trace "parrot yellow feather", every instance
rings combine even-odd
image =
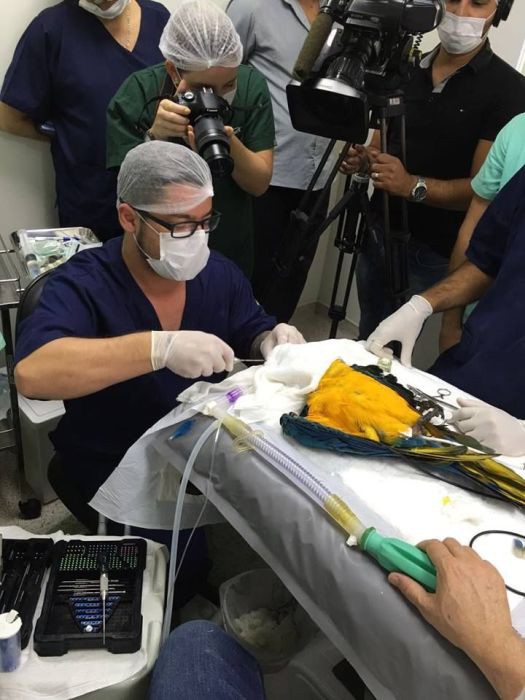
[[[316,391],[309,395],[307,402],[308,408],[308,419],[349,434],[392,445],[402,434],[411,435],[411,431],[421,418],[418,412],[411,407],[404,398],[387,386],[347,365],[341,360],[335,360],[324,374]]]

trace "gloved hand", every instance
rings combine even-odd
[[[455,413],[454,422],[460,431],[474,438],[484,446],[494,449],[497,453],[509,456],[520,456],[525,455],[525,426],[524,422],[497,408],[476,399],[458,398],[459,410]]]
[[[215,335],[197,331],[153,331],[151,342],[151,363],[153,370],[167,368],[179,375],[186,378],[196,378],[226,371],[230,372],[233,368],[234,360],[234,352],[228,345]]]
[[[411,359],[414,346],[426,319],[434,313],[432,307],[428,301],[419,295],[415,295],[406,303],[383,321],[379,325],[366,341],[366,349],[380,357],[386,354],[383,347],[392,341],[400,341],[402,345],[401,363],[406,366],[411,366]]]
[[[287,343],[296,344],[304,344],[306,341],[300,332],[293,326],[284,323],[280,323],[274,327],[274,328],[261,343],[260,350],[262,356],[266,359],[272,350],[278,345]]]

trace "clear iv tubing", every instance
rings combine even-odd
[[[226,415],[228,409],[244,392],[240,387],[236,387],[219,397],[209,397],[190,407],[196,410],[200,410],[206,405],[215,413],[217,418],[201,435],[193,447],[187,462],[182,476],[176,503],[172,532],[172,536],[168,582],[168,592],[162,631],[162,642],[166,641],[170,631],[173,607],[174,589],[177,573],[177,565],[178,543],[183,508],[187,485],[195,462],[203,446],[214,431],[220,428],[222,417]]]
[[[172,533],[169,573],[168,579],[167,598],[162,631],[162,642],[165,642],[168,637],[170,632],[174,598],[174,590],[177,566],[178,542],[185,494],[190,475],[196,460],[202,448],[208,439],[212,434],[220,425],[220,421],[216,420],[203,432],[195,444],[186,464],[182,477],[176,503]]]

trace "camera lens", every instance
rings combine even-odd
[[[230,175],[233,170],[234,164],[233,160],[226,149],[220,144],[216,143],[212,143],[202,150],[201,155],[208,164],[214,177],[221,178]]]
[[[213,175],[218,178],[224,177],[231,174],[234,167],[234,163],[230,153],[230,147],[229,140],[225,133],[224,124],[221,118],[217,116],[202,116],[195,121],[194,126],[194,131],[197,149],[199,153],[208,164]]]

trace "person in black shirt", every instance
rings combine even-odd
[[[357,273],[357,281],[361,315],[359,334],[365,339],[393,309],[386,288],[384,263],[382,189],[391,195],[391,221],[393,228],[401,228],[401,197],[408,202],[408,226],[411,237],[409,245],[409,294],[419,293],[447,275],[449,258],[472,194],[470,182],[481,166],[497,134],[508,121],[525,109],[525,78],[492,52],[487,36],[497,5],[497,0],[446,0],[447,13],[438,30],[441,43],[435,50],[425,56],[405,87],[407,162],[405,169],[400,159],[400,136],[397,120],[393,121],[389,130],[389,153],[379,152],[379,133],[375,132],[369,147],[357,146],[349,151],[343,169],[345,173],[368,168],[375,188],[372,204],[376,223],[361,252]]]

